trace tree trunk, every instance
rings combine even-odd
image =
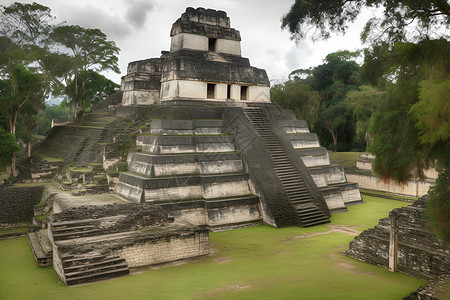
[[[335,148],[334,146],[334,152],[337,152],[337,133],[333,132],[335,131],[330,131],[330,132],[332,135]]]
[[[28,141],[27,144],[27,157],[30,158],[31,156],[31,141]]]
[[[75,102],[74,115],[74,121],[78,120],[77,119],[78,104],[78,101]]]

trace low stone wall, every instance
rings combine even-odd
[[[22,226],[31,222],[34,215],[34,206],[40,201],[44,188],[43,186],[13,187],[0,186],[0,227]]]
[[[391,193],[400,194],[411,196],[421,196],[427,194],[428,190],[433,184],[432,182],[428,181],[423,182],[421,181],[409,181],[405,184],[398,185],[393,182],[388,183],[384,183],[381,179],[373,175],[366,175],[352,174],[346,173],[347,181],[354,183],[358,183],[360,188],[382,191]]]
[[[182,220],[190,223],[194,225],[207,225],[209,229],[213,230],[219,228],[231,228],[245,224],[262,223],[262,216],[260,210],[258,196],[239,199],[234,199],[210,201],[190,201],[175,203],[160,204],[164,209],[170,212],[176,220]]]
[[[385,218],[380,220],[378,225],[363,232],[349,243],[349,250],[345,251],[344,254],[362,261],[400,271],[413,276],[424,278],[436,278],[443,274],[448,274],[450,270],[450,245],[436,236],[430,233],[426,227],[427,223],[424,216],[424,212],[427,196],[421,198],[410,206],[396,209],[390,212],[390,218]]]
[[[178,260],[196,257],[210,254],[209,241],[209,234],[207,229],[203,230],[191,231],[177,233],[177,232],[156,236],[157,237],[150,236],[147,241],[143,240],[132,245],[127,245],[121,249],[111,253],[124,258],[130,268],[142,266],[153,265]]]

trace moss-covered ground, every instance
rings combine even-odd
[[[224,232],[210,233],[210,239],[213,250],[210,256],[180,265],[174,265],[156,269],[145,269],[133,275],[87,285],[68,287],[61,283],[52,267],[38,268],[34,259],[26,238],[22,238],[0,241],[0,299],[399,299],[416,289],[425,282],[400,273],[391,273],[386,269],[357,261],[340,254],[354,237],[350,233],[355,230],[360,231],[373,226],[393,208],[404,206],[409,203],[365,196],[366,203],[349,207],[349,212],[332,215],[330,224],[309,228],[299,228],[293,227],[278,229],[267,226],[260,226]],[[340,226],[349,232],[343,232],[334,230],[329,226]]]
[[[346,171],[351,170],[357,170],[356,165],[356,163],[359,157],[360,152],[338,152],[328,151],[333,162],[336,164],[342,165]]]

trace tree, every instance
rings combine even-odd
[[[115,92],[115,89],[119,87],[119,86],[104,76],[92,70],[83,71],[78,74],[77,80],[71,80],[66,88],[66,94],[72,99],[77,99],[80,106],[84,108],[89,107],[93,104],[99,102],[106,97],[111,94]]]
[[[348,92],[355,90],[359,83],[358,76],[360,69],[359,65],[353,60],[359,55],[359,52],[340,51],[326,55],[325,63],[312,69],[312,76],[310,80],[312,88],[320,92],[321,98],[321,102],[315,129],[321,143],[328,146],[335,151],[349,151],[352,147],[355,135],[355,131],[351,109],[345,102],[345,98]]]
[[[51,24],[54,20],[49,7],[36,3],[28,4],[16,2],[7,7],[0,6],[2,20],[0,28],[0,35],[11,38],[16,43],[22,45],[30,45],[42,47],[47,42],[47,38],[51,28]]]
[[[20,149],[19,145],[18,144],[14,135],[6,132],[3,128],[0,128],[0,162],[5,165],[7,166],[11,164],[12,154]]]
[[[369,125],[372,119],[374,114],[378,109],[379,104],[384,94],[383,92],[376,88],[369,85],[363,85],[359,86],[357,90],[353,90],[348,92],[345,99],[347,103],[353,111],[354,119],[356,120],[357,132],[358,137],[362,131],[366,144],[365,151],[369,148],[372,138],[372,134],[369,129]]]
[[[449,28],[450,4],[445,0],[412,0],[404,1],[382,0],[295,0],[288,13],[283,16],[281,27],[288,29],[294,39],[302,39],[309,36],[315,39],[325,39],[330,37],[332,33],[345,33],[350,25],[361,13],[364,8],[380,8],[383,12],[382,17],[375,17],[368,21],[361,36],[363,41],[371,41],[382,40],[392,43],[398,41],[433,39],[443,34],[442,28]]]
[[[10,80],[3,80],[0,86],[2,92],[0,96],[0,102],[1,102],[8,121],[9,131],[11,134],[16,135],[16,127],[20,111],[32,104],[30,103],[33,101],[35,107],[39,106],[39,102],[43,103],[43,99],[45,99],[47,92],[39,75],[25,68],[23,65],[17,64],[13,68]],[[17,175],[15,153],[13,153],[12,162],[12,171],[14,176]]]
[[[42,67],[40,58],[48,51],[47,47],[48,35],[52,27],[51,23],[54,19],[50,13],[50,8],[36,3],[30,4],[24,4],[16,2],[7,7],[0,5],[0,74],[2,95],[0,97],[5,115],[8,120],[8,131],[17,137],[17,128],[18,120],[24,115],[23,122],[27,128],[26,133],[22,134],[21,138],[28,142],[28,155],[31,155],[31,131],[35,125],[35,119],[47,96],[49,91],[48,86],[50,80],[48,75]],[[11,167],[12,175],[17,175],[15,152],[12,152]]]
[[[383,12],[383,16],[369,20],[360,36],[363,42],[372,43],[371,47],[365,50],[365,61],[361,74],[368,82],[385,90],[386,96],[381,102],[379,111],[374,114],[372,124],[373,142],[369,149],[375,154],[374,169],[386,180],[393,179],[402,183],[410,177],[413,169],[417,177],[421,177],[423,169],[437,162],[439,166],[439,176],[435,187],[430,192],[430,204],[428,214],[436,232],[448,232],[440,236],[450,240],[448,233],[450,222],[448,215],[448,180],[450,141],[448,106],[449,63],[450,49],[447,33],[450,26],[450,3],[445,0],[413,0],[403,1],[381,0],[318,0],[314,1],[296,0],[288,13],[283,17],[282,28],[288,28],[294,38],[298,39],[305,38],[312,27],[317,31],[310,36],[314,38],[328,38],[331,32],[344,33],[365,7],[379,7]],[[440,208],[447,210],[443,213],[438,212]]]
[[[301,119],[306,120],[309,125],[313,127],[317,117],[317,113],[319,105],[319,93],[312,90],[310,85],[299,80],[291,81],[276,85],[271,88],[271,99],[285,109],[293,110],[296,115]]]
[[[108,70],[112,70],[117,73],[119,73],[117,53],[118,54],[120,50],[113,41],[108,41],[106,35],[98,29],[86,29],[76,25],[63,25],[55,28],[51,35],[51,40],[56,43],[64,47],[71,52],[70,59],[66,65],[66,69],[61,72],[66,86],[65,90],[67,95],[74,104],[74,119],[76,119],[80,104],[83,108],[86,103],[86,85],[89,78],[93,79],[93,75],[92,71],[97,72]]]

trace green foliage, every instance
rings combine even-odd
[[[18,144],[14,135],[6,132],[3,128],[0,128],[0,162],[5,165],[10,165],[11,163],[12,154],[15,152],[20,150],[20,148]]]
[[[313,1],[303,0],[296,0],[282,20],[281,28],[287,28],[294,39],[302,39],[307,37],[309,33],[313,32],[310,36],[314,39],[325,39],[330,37],[332,33],[345,33],[350,25],[361,13],[363,8],[383,8],[383,15],[379,17],[374,17],[367,22],[361,36],[362,41],[371,41],[382,40],[390,42],[403,41],[407,39],[420,40],[425,40],[438,37],[445,34],[445,28],[449,29],[450,5],[448,1],[438,0],[413,0],[403,1],[381,0],[317,0]]]
[[[47,36],[51,29],[51,24],[54,18],[51,14],[50,8],[34,2],[32,4],[16,2],[7,7],[0,6],[2,21],[0,24],[0,34],[4,36],[8,36],[21,45],[28,45],[41,46],[46,43]]]
[[[123,142],[119,144],[119,151],[122,157],[126,158],[131,148],[132,144],[131,140],[124,140]]]
[[[429,195],[428,203],[426,208],[426,212],[431,229],[440,237],[450,243],[450,157],[448,154],[450,150],[449,148],[446,149],[446,154],[442,155],[438,161],[438,168],[439,175],[434,186],[430,188],[428,195]]]
[[[359,56],[359,52],[339,51],[327,55],[323,64],[307,70],[300,69],[292,71],[289,77],[294,78],[282,84],[275,85],[271,89],[271,97],[272,101],[279,103],[281,107],[293,110],[297,116],[307,121],[312,132],[316,132],[322,145],[330,145],[329,149],[345,151],[356,148],[362,150],[363,145],[354,143],[356,130],[351,107],[346,103],[345,98],[348,92],[356,89],[359,84],[359,72],[361,67],[353,60]]]
[[[419,134],[422,143],[427,144],[434,145],[438,143],[448,142],[450,135],[450,79],[439,81],[421,81],[419,84],[419,101],[412,106],[410,111],[417,120],[416,127],[420,130]]]
[[[420,150],[420,142],[417,136],[417,131],[414,126],[414,122],[408,117],[408,107],[403,106],[399,96],[394,94],[386,98],[381,104],[381,109],[374,114],[372,125],[370,130],[373,134],[373,142],[368,150],[376,156],[373,167],[375,172],[385,180],[394,179],[399,182],[404,182],[410,179],[412,176],[411,172],[418,167],[422,170],[427,161],[422,161],[417,155],[418,150]]]
[[[283,108],[293,110],[296,115],[301,119],[306,120],[310,126],[313,126],[317,116],[317,112],[319,105],[319,93],[311,89],[310,85],[299,81],[288,81],[284,83],[275,85],[271,89],[271,100],[279,104]]]
[[[68,80],[68,84],[65,90],[67,95],[72,99],[78,99],[80,106],[84,108],[90,108],[94,104],[98,103],[109,95],[115,92],[115,91],[119,86],[104,76],[92,70],[83,71],[83,69],[73,80]]]
[[[53,42],[65,47],[71,51],[73,55],[72,57],[78,65],[75,71],[91,69],[95,71],[111,70],[117,73],[119,73],[117,53],[118,54],[120,50],[113,41],[108,41],[106,35],[98,29],[83,28],[77,25],[63,25],[55,28],[51,35],[51,39]]]
[[[37,125],[35,133],[39,135],[46,135],[51,128],[51,121],[41,115],[40,115],[37,120]]]
[[[110,94],[118,86],[97,72],[109,70],[119,73],[117,53],[118,54],[120,50],[113,41],[108,41],[106,35],[98,29],[88,29],[75,25],[63,25],[55,28],[50,36],[51,41],[71,52],[71,56],[64,56],[64,62],[58,70],[59,76],[63,77],[65,82],[65,93],[74,107],[74,119],[77,118],[79,107],[84,108],[90,107],[91,103],[97,102],[106,95]]]
[[[376,88],[368,85],[362,85],[356,90],[349,91],[346,95],[345,100],[348,106],[352,109],[354,118],[356,125],[357,140],[361,143],[357,148],[366,151],[370,145],[372,138],[372,134],[369,129],[369,124],[371,123],[374,112],[378,110],[379,104],[384,94],[383,92]],[[363,141],[365,141],[365,145],[363,145]]]
[[[442,152],[440,149],[447,147],[450,138],[448,110],[448,85],[450,65],[447,59],[450,55],[450,42],[442,40],[436,40],[424,41],[416,44],[408,43],[398,43],[393,47],[378,48],[376,58],[371,60],[374,66],[378,60],[381,65],[390,65],[379,74],[385,74],[386,98],[381,103],[380,111],[374,119],[371,125],[373,136],[373,144],[370,150],[376,155],[375,164],[375,169],[384,179],[394,179],[402,183],[409,178],[412,170],[418,178],[423,176],[423,169],[432,165]],[[389,83],[389,78],[396,79],[394,83]]]

